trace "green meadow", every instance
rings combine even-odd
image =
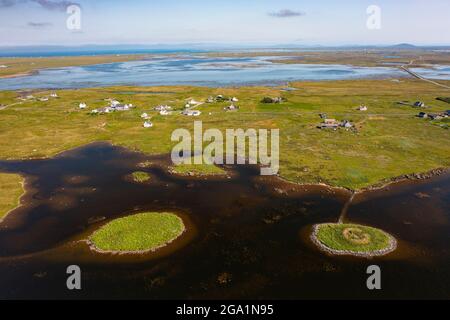
[[[280,129],[280,176],[297,183],[322,183],[357,190],[400,175],[428,171],[432,169],[450,166],[450,133],[448,126],[415,117],[421,110],[398,102],[423,100],[429,107],[425,112],[438,112],[449,109],[449,104],[435,98],[449,95],[448,90],[417,80],[403,79],[399,81],[385,80],[369,80],[306,82],[291,83],[294,91],[284,91],[279,87],[208,88],[198,87],[115,87],[57,91],[59,98],[52,98],[48,101],[31,101],[21,102],[17,99],[19,92],[0,91],[0,104],[5,106],[0,112],[0,159],[15,159],[50,157],[60,152],[95,141],[106,141],[149,154],[169,153],[176,142],[171,142],[171,132],[179,127],[193,131],[193,120],[202,120],[204,128],[230,129],[247,128]],[[202,111],[202,115],[196,118],[179,115],[188,97],[200,101],[219,94],[238,97],[239,111],[227,112],[223,110],[230,102],[204,104],[197,108]],[[106,98],[114,98],[124,103],[131,103],[137,107],[129,111],[95,116],[88,114],[91,109],[107,106]],[[355,124],[356,130],[321,130],[316,127],[322,121],[318,113],[326,113],[328,118],[340,120],[349,120]],[[178,109],[169,116],[162,116],[152,109],[159,104],[168,104]],[[262,104],[261,99],[266,96],[287,98],[287,102],[279,104]],[[143,120],[139,117],[144,111],[151,116],[152,128],[143,128]],[[36,97],[48,96],[51,91],[37,91],[32,93]],[[80,102],[87,102],[88,108],[82,111],[77,107]],[[362,103],[370,108],[364,112],[355,110]],[[176,171],[187,172],[194,168],[178,167]]]

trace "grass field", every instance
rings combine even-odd
[[[150,213],[142,213],[114,220],[108,223],[92,234],[90,240],[96,249],[103,251],[116,251],[120,252],[127,251],[143,251],[154,250],[163,246],[171,242],[182,234],[185,229],[183,222],[177,215],[170,213],[160,213],[152,212]]]
[[[323,224],[318,227],[316,236],[319,241],[329,249],[338,251],[361,252],[372,252],[389,248],[390,244],[390,236],[381,230],[371,227],[352,224]]]
[[[438,112],[448,109],[448,104],[435,98],[449,95],[447,90],[418,80],[404,79],[399,81],[381,80],[331,81],[319,82],[297,82],[290,85],[298,90],[286,92],[276,87],[214,88],[192,87],[116,87],[57,91],[60,98],[44,102],[38,101],[18,102],[16,92],[6,91],[0,92],[0,103],[7,106],[0,111],[0,159],[9,159],[48,157],[65,150],[95,141],[107,141],[150,154],[169,153],[176,142],[171,142],[170,137],[174,129],[185,128],[192,132],[194,119],[175,112],[170,116],[161,116],[151,109],[158,104],[168,104],[181,110],[185,104],[185,99],[192,97],[198,101],[204,101],[209,95],[238,96],[240,109],[236,112],[223,112],[226,103],[204,104],[198,108],[204,113],[195,119],[203,121],[204,130],[211,128],[224,129],[280,128],[280,175],[289,180],[301,183],[322,183],[357,190],[396,176],[427,171],[441,167],[448,167],[450,163],[450,131],[433,122],[415,117],[419,110],[410,106],[397,104],[398,101],[423,101],[431,107],[425,112]],[[138,107],[129,111],[96,116],[88,115],[89,110],[107,105],[104,99],[113,97],[125,103],[132,103]],[[318,113],[326,113],[328,118],[347,119],[356,124],[357,132],[344,130],[332,131],[320,130],[315,127],[322,121]],[[260,104],[263,96],[284,96],[289,101],[281,104]],[[151,116],[154,128],[144,129],[140,116],[145,111]],[[368,111],[362,112],[354,110],[363,103],[369,107]],[[48,95],[50,91],[37,91],[33,93],[36,97]],[[87,102],[88,110],[79,110],[78,102]],[[190,171],[194,169],[179,167],[177,171]]]
[[[14,209],[18,206],[20,198],[24,192],[22,184],[23,184],[23,180],[20,175],[12,174],[8,174],[0,173],[0,220],[10,211]]]

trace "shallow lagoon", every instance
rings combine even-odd
[[[94,298],[201,299],[284,298],[288,299],[311,298],[357,299],[428,298],[448,299],[450,283],[449,268],[450,257],[448,249],[450,224],[449,220],[450,178],[446,175],[423,181],[402,181],[381,189],[357,194],[348,209],[346,221],[376,227],[396,236],[399,248],[388,256],[370,259],[330,256],[319,251],[309,240],[312,224],[337,221],[350,195],[348,191],[320,186],[291,184],[275,177],[260,177],[258,168],[250,166],[230,166],[225,169],[237,173],[230,178],[205,179],[170,175],[164,168],[169,164],[168,156],[148,156],[103,143],[95,143],[81,148],[70,150],[50,159],[17,161],[0,161],[0,170],[20,173],[27,177],[27,193],[23,199],[23,206],[10,214],[0,227],[0,298]],[[156,256],[107,256],[93,252],[82,241],[102,224],[116,218],[142,211],[178,211],[187,222],[185,237]],[[83,268],[83,290],[74,293],[66,289],[66,268],[75,261]],[[151,160],[152,166],[146,168],[155,178],[147,185],[135,184],[124,178],[144,160]],[[368,291],[366,285],[366,267],[372,264],[380,265],[383,276],[383,291]]]
[[[364,78],[385,78],[406,76],[400,70],[390,67],[357,67],[345,65],[282,64],[270,62],[269,59],[283,59],[283,57],[231,58],[213,58],[197,55],[180,55],[176,56],[155,56],[148,60],[75,67],[42,70],[30,76],[16,78],[0,79],[0,90],[32,89],[39,88],[79,88],[101,86],[126,85],[141,85],[148,86],[171,85],[222,86],[257,85],[279,85],[288,81],[303,80],[319,81],[326,80],[340,80]]]

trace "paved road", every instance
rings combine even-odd
[[[414,63],[414,60],[411,60],[408,65],[406,65],[400,66],[400,70],[401,69],[414,77],[420,80],[428,82],[441,87],[448,89],[450,89],[450,87],[444,84],[439,83],[435,81],[428,79],[414,72],[407,67],[410,66]]]

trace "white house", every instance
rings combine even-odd
[[[224,110],[228,111],[232,111],[240,109],[239,108],[239,107],[233,104],[232,104],[229,106],[224,108]]]
[[[193,116],[196,117],[201,115],[201,112],[198,110],[187,110],[183,112],[183,115],[189,116]]]
[[[87,107],[86,103],[80,103],[79,106],[80,109],[85,109]]]
[[[367,106],[363,105],[359,106],[357,110],[362,111],[367,111],[368,110]]]
[[[154,110],[159,111],[168,110],[172,110],[172,107],[171,107],[167,105],[160,105],[156,107],[155,106]]]
[[[344,120],[341,125],[343,126],[341,127],[347,128],[351,128],[353,127],[352,123],[346,120]]]
[[[414,103],[414,106],[417,107],[425,107],[426,106],[424,102],[420,101],[418,101]]]
[[[189,100],[188,100],[187,104],[191,105],[195,105],[200,103],[196,101],[197,100],[191,99]]]
[[[54,98],[58,98],[58,95],[56,93],[52,93],[51,92],[50,97]]]
[[[143,127],[145,128],[149,128],[153,127],[153,123],[152,123],[148,121],[146,121],[145,123],[144,121]]]

